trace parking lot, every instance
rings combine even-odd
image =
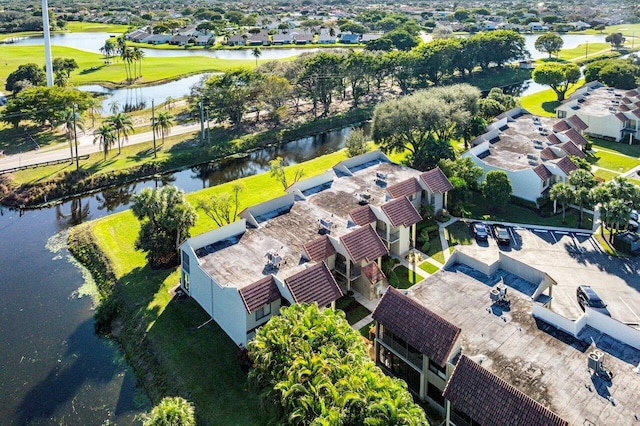
[[[491,231],[487,242],[475,242],[471,245],[461,246],[462,250],[487,261],[493,259],[498,251],[503,251],[516,259],[547,273],[559,284],[553,288],[552,310],[568,318],[575,319],[583,313],[577,302],[576,289],[580,284],[590,285],[607,304],[612,317],[624,323],[640,327],[640,261],[636,259],[622,259],[610,257],[603,251],[589,232],[576,232],[535,227],[506,226],[511,238],[510,245],[498,245]]]

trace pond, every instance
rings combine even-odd
[[[581,44],[590,43],[605,43],[606,34],[561,34],[564,43],[563,45],[563,49],[572,49]],[[548,57],[548,53],[539,51],[535,49],[535,42],[543,33],[538,34],[524,34],[526,48],[530,53],[532,59],[536,59]]]

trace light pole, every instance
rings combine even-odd
[[[46,70],[47,87],[53,86],[53,76],[52,61],[50,41],[49,19],[48,12],[48,0],[42,0],[42,13],[43,21],[44,43]]]
[[[79,170],[79,165],[78,144],[77,136],[76,119],[76,104],[73,104],[73,127],[75,146],[76,166],[76,170]]]
[[[153,97],[151,101],[152,103],[152,133],[153,141],[154,155],[154,159],[157,158],[156,139],[156,133],[155,135],[156,130],[155,113],[154,101]]]

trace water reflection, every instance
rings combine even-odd
[[[71,203],[67,203],[69,208],[69,213],[64,213],[63,209],[67,206],[63,204],[55,205],[56,214],[56,218],[61,225],[61,229],[65,229],[80,224],[90,216],[90,205],[89,200],[85,200],[81,197],[71,199]],[[83,200],[85,201],[83,207]]]
[[[130,183],[132,184],[106,189],[96,195],[96,199],[99,203],[97,207],[98,210],[105,210],[108,212],[112,212],[120,206],[129,204],[132,196],[136,191],[136,183]]]

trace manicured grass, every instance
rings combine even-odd
[[[616,257],[620,257],[624,258],[629,257],[622,252],[618,251],[609,241],[609,232],[607,231],[604,232],[604,238],[601,233],[599,228],[593,235],[605,252],[610,255]]]
[[[350,325],[353,325],[367,316],[372,313],[368,309],[356,301],[353,296],[344,296],[336,301],[336,309],[342,310],[345,314],[347,320]]]
[[[635,35],[636,37],[640,36],[640,23],[636,23],[634,24],[622,24],[610,26],[607,26],[603,33],[604,34],[610,34],[616,32],[620,32],[624,35],[630,37]]]
[[[492,211],[489,209],[485,200],[479,192],[472,192],[471,200],[465,205],[470,215],[467,217],[475,219],[526,224],[578,228],[579,210],[568,208],[566,212],[566,223],[562,223],[561,209],[558,207],[558,213],[552,216],[543,216],[538,211],[513,204],[510,204],[500,212]],[[584,212],[584,220],[582,226],[585,229],[592,229],[593,216]]]
[[[367,339],[371,338],[370,337],[370,331],[371,327],[376,323],[373,321],[372,321],[360,329],[359,328],[359,333],[364,337]]]
[[[430,244],[430,248],[426,254],[438,262],[444,264],[445,260],[443,249],[439,235],[439,233],[434,233],[429,240]]]
[[[392,275],[394,275],[398,278],[396,283],[393,278],[389,278],[390,284],[396,288],[401,289],[407,289],[423,279],[425,279],[422,276],[409,269],[403,265],[398,265],[392,270]]]
[[[473,243],[473,238],[469,229],[469,226],[463,222],[459,221],[449,225],[446,229],[446,234],[450,246],[461,244],[459,245],[469,245]]]
[[[128,31],[130,27],[128,25],[118,24],[113,24],[97,23],[74,21],[68,21],[66,27],[67,31],[72,32],[101,32],[116,33],[120,34]]]
[[[471,80],[465,80],[465,82],[469,83],[483,90],[489,90],[494,87],[501,87],[523,82],[531,78],[531,70],[527,70],[514,67],[507,67],[501,68],[492,68],[486,71],[474,74],[473,75]]]
[[[591,43],[587,44],[581,44],[574,48],[568,49],[562,49],[559,53],[558,58],[566,61],[576,59],[584,59],[590,55],[599,54],[606,50],[610,49],[610,44],[606,43]]]
[[[436,273],[439,269],[439,268],[428,261],[425,261],[419,265],[419,268],[431,275],[432,274]]]
[[[255,60],[227,60],[203,56],[201,57],[147,57],[142,60],[142,77],[136,81],[136,84],[143,84],[153,82],[160,82],[190,75],[207,72],[225,71],[234,68],[255,66]],[[124,63],[120,60],[113,59],[111,64],[105,64],[103,55],[62,46],[52,46],[52,56],[74,58],[79,65],[79,69],[71,74],[70,85],[77,85],[94,83],[98,84],[119,85],[124,84],[126,76]],[[0,45],[0,57],[8,64],[0,66],[0,81],[4,81],[10,73],[16,70],[19,65],[34,62],[34,58],[44,58],[44,51],[42,46],[28,46]]]
[[[601,139],[593,138],[589,138],[593,145],[594,149],[604,149],[616,152],[625,155],[632,157],[640,157],[640,145],[638,144],[630,145],[626,143],[608,141]]]
[[[596,151],[592,156],[588,156],[588,160],[595,165],[602,168],[621,173],[625,172],[639,165],[640,165],[640,160],[634,158],[608,151]]]
[[[535,115],[551,117],[555,117],[555,108],[561,103],[557,101],[557,96],[551,88],[543,91],[521,97],[520,100],[522,107],[531,113]],[[571,87],[566,94],[566,98],[584,83],[582,78],[579,82]]]
[[[603,169],[597,169],[594,174],[596,178],[604,180],[604,181],[608,181],[620,175],[619,173],[618,173]]]

